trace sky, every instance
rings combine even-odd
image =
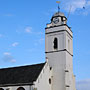
[[[56,11],[57,13],[57,7],[56,0],[35,0],[37,1],[31,0],[0,0],[0,68],[14,67],[17,66],[33,64],[44,62],[45,62],[45,28],[47,23],[50,23],[51,18]],[[60,11],[64,13],[67,18],[68,16],[68,26],[70,26],[73,32],[73,55],[74,53],[73,60],[73,67],[74,73],[76,76],[76,84],[77,90],[90,90],[90,70],[89,72],[90,64],[90,19],[90,0],[61,0],[60,7]]]

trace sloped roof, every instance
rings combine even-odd
[[[0,69],[0,86],[9,85],[25,84],[32,84],[34,80],[35,82],[38,77],[45,64],[46,63],[41,63],[39,64],[30,65],[17,67],[10,68],[6,68]]]

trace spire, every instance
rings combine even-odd
[[[60,11],[60,5],[59,7],[60,1],[56,1],[56,2],[58,5],[58,14]]]

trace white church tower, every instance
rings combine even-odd
[[[67,19],[64,15],[63,13],[59,12],[58,12],[54,14],[51,19],[51,23],[46,25],[48,26],[45,29],[45,47],[46,59],[52,69],[53,73],[51,79],[52,84],[51,86],[52,90],[76,90],[75,87],[75,77],[73,73],[73,34],[70,28],[71,27],[68,27],[67,23]]]

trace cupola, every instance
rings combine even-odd
[[[64,14],[60,12],[56,12],[52,17],[51,19],[51,23],[46,25],[48,26],[47,27],[55,26],[62,25],[66,24],[67,20],[67,19]]]

